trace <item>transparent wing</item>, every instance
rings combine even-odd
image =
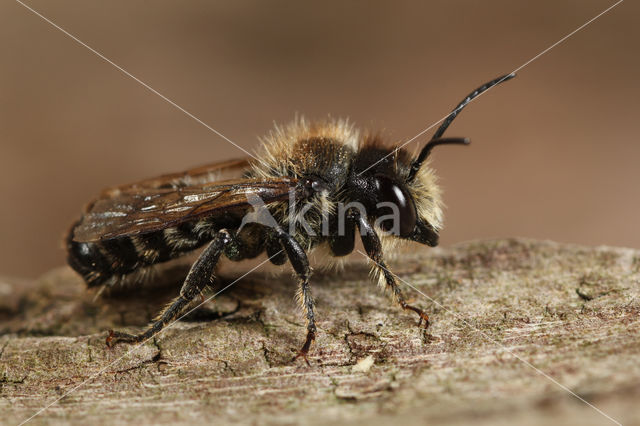
[[[257,179],[238,179],[183,185],[167,185],[160,182],[159,178],[104,191],[101,197],[88,205],[85,213],[74,229],[74,240],[80,242],[98,241],[124,236],[130,236],[175,226],[184,222],[217,215],[248,212],[252,207],[249,200],[258,197],[266,205],[278,201],[288,200],[290,191],[294,191],[298,181],[294,179],[284,178],[271,180]]]
[[[176,188],[203,185],[209,183],[230,179],[241,178],[248,169],[250,164],[247,158],[231,160],[205,165],[187,170],[183,172],[168,174],[136,182],[107,189],[101,195],[101,197],[109,197],[113,194],[119,195],[123,193],[135,193],[141,189],[156,188]]]

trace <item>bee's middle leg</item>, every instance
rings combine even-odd
[[[307,333],[305,342],[295,358],[303,357],[308,365],[307,355],[312,344],[316,337],[316,327],[314,313],[314,302],[311,293],[309,281],[310,273],[309,261],[305,252],[298,242],[290,235],[281,229],[276,229],[275,231],[278,239],[282,245],[293,268],[297,275],[299,283],[299,300],[306,316],[307,328]]]

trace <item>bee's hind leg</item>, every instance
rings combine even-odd
[[[164,327],[179,317],[184,309],[211,281],[214,270],[223,251],[226,245],[234,240],[227,230],[220,230],[192,266],[180,291],[180,295],[164,310],[151,326],[143,333],[136,335],[110,330],[106,342],[109,348],[119,343],[136,343],[143,342],[160,332]]]
[[[378,273],[384,278],[386,286],[391,290],[393,298],[403,310],[407,310],[415,312],[419,317],[418,326],[426,330],[429,325],[429,319],[428,315],[425,311],[406,302],[405,298],[394,277],[384,262],[381,242],[374,229],[368,221],[359,214],[356,213],[354,218],[357,222],[364,248],[368,256],[374,263]]]
[[[314,302],[311,294],[309,280],[311,270],[307,256],[305,252],[298,242],[290,235],[281,229],[276,229],[275,232],[282,245],[293,268],[297,275],[299,283],[299,290],[298,294],[300,303],[306,316],[307,328],[307,333],[305,342],[300,350],[293,360],[303,357],[308,365],[307,355],[312,344],[316,337],[316,328],[314,314]]]

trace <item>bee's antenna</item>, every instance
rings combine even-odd
[[[423,162],[428,156],[433,148],[438,145],[451,144],[470,144],[469,140],[464,138],[442,138],[442,136],[452,122],[464,107],[475,98],[487,90],[498,84],[516,77],[515,73],[504,75],[484,84],[472,92],[464,98],[450,114],[446,117],[429,142],[421,151],[417,159],[412,163],[410,172],[408,177],[408,181],[412,181],[415,177]]]

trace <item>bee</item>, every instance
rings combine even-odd
[[[144,332],[137,334],[109,331],[107,345],[142,342],[155,335],[177,318],[204,289],[212,284],[217,266],[222,256],[232,261],[254,258],[265,252],[274,265],[291,264],[297,278],[299,300],[306,320],[306,338],[297,355],[306,358],[317,333],[307,252],[324,246],[333,257],[340,258],[351,253],[359,236],[380,285],[390,290],[393,300],[404,310],[418,314],[418,326],[428,327],[429,317],[424,310],[407,302],[393,275],[387,267],[383,254],[394,241],[405,240],[436,247],[442,225],[441,197],[434,173],[424,164],[433,148],[442,145],[470,143],[466,138],[444,138],[443,134],[462,109],[473,99],[492,87],[516,76],[508,74],[484,84],[465,97],[448,116],[416,158],[400,146],[385,146],[378,136],[362,133],[345,120],[329,120],[315,124],[299,118],[286,127],[278,127],[262,140],[262,155],[256,158],[227,161],[108,189],[86,207],[83,215],[72,227],[66,239],[69,266],[81,275],[89,287],[112,288],[139,272],[205,247],[192,265],[177,297]],[[254,220],[259,204],[269,220]]]

